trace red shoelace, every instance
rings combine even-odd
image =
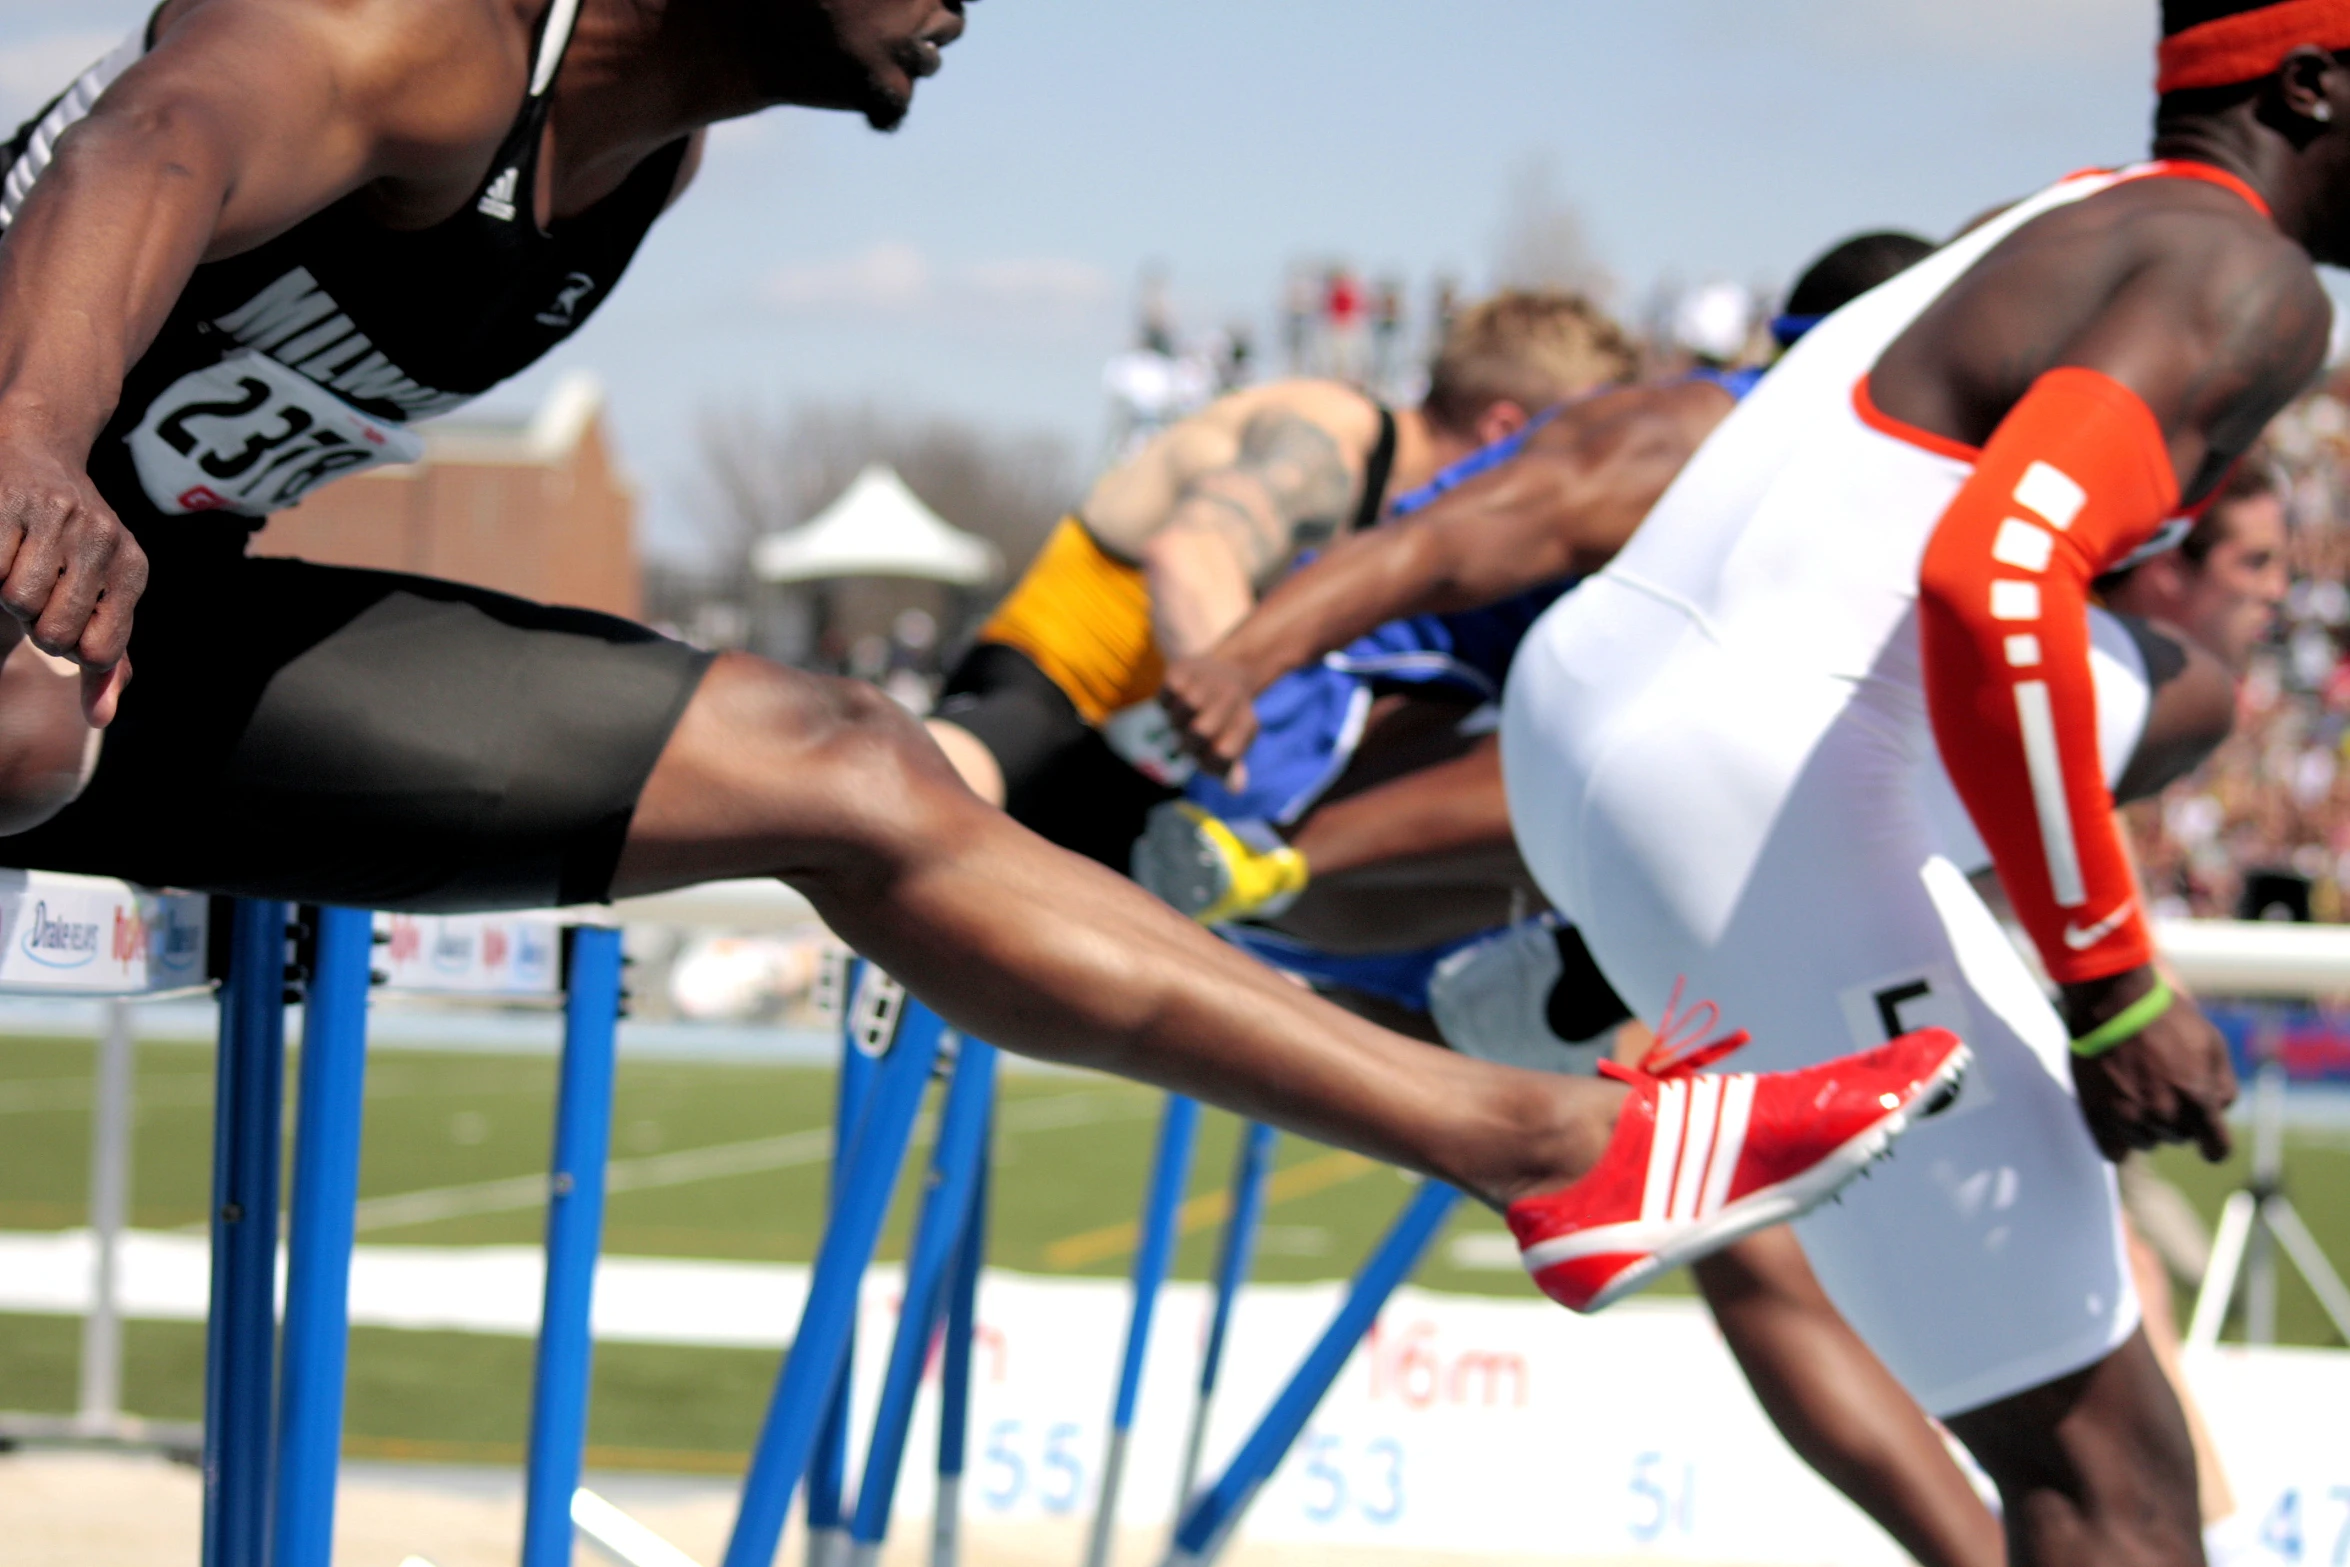
[[[1685,1013],[1680,1011],[1685,979],[1677,975],[1652,1043],[1630,1072],[1604,1061],[1599,1069],[1606,1075],[1629,1078],[1634,1073],[1661,1081],[1690,1076],[1735,1052],[1751,1041],[1749,1031],[1736,1029],[1709,1041],[1699,1042],[1721,1023],[1721,1009],[1712,999],[1700,999]]]

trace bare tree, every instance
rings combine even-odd
[[[1520,162],[1510,180],[1492,268],[1497,287],[1572,289],[1604,304],[1614,292],[1614,280],[1598,260],[1579,209],[1561,193],[1555,159],[1540,153]]]
[[[1080,490],[1068,444],[1046,435],[1000,436],[948,418],[908,419],[865,405],[806,404],[779,417],[752,406],[705,409],[695,429],[702,469],[690,505],[710,567],[698,584],[677,586],[704,604],[735,605],[749,641],[784,656],[808,656],[796,631],[761,635],[758,626],[774,623],[778,606],[757,593],[750,569],[751,552],[760,536],[807,521],[832,502],[870,463],[887,463],[940,517],[997,545],[1012,576],[1023,568]],[[900,608],[923,608],[950,637],[964,628],[987,598],[948,594],[930,584],[876,582],[830,591],[823,611],[813,613],[835,640],[886,622]],[[681,625],[716,623],[706,607],[687,615],[668,608],[669,618]]]

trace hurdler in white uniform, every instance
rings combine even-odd
[[[2108,186],[2105,174],[2070,180],[2019,205],[1841,310],[1806,336],[1702,447],[1614,563],[1559,603],[1527,638],[1504,704],[1503,755],[1513,823],[1528,866],[1637,1016],[1659,1017],[1677,980],[1754,1035],[1740,1068],[1782,1067],[1821,1060],[1929,1023],[1953,1028],[1975,1048],[1978,1063],[1957,1108],[1921,1126],[1876,1178],[1798,1225],[1815,1268],[1843,1313],[1930,1410],[1945,1415],[1981,1406],[2102,1359],[2137,1326],[2112,1176],[2075,1106],[2064,1026],[1950,855],[1966,815],[1950,797],[1925,709],[1915,612],[1921,559],[1931,532],[1972,468],[1968,449],[1889,421],[1867,404],[1863,379],[1883,350],[1988,249],[2038,213]]]

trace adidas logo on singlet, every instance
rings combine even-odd
[[[477,204],[477,211],[501,221],[513,221],[517,213],[516,199],[519,176],[519,168],[509,167],[498,175],[484,192]]]

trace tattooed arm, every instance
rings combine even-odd
[[[1138,553],[1149,585],[1157,641],[1168,660],[1186,657],[1211,646],[1247,614],[1259,590],[1277,576],[1299,548],[1322,544],[1341,530],[1357,503],[1362,462],[1325,423],[1295,408],[1275,406],[1254,413],[1242,427],[1230,462],[1194,471],[1180,486],[1165,524],[1146,540]]]

